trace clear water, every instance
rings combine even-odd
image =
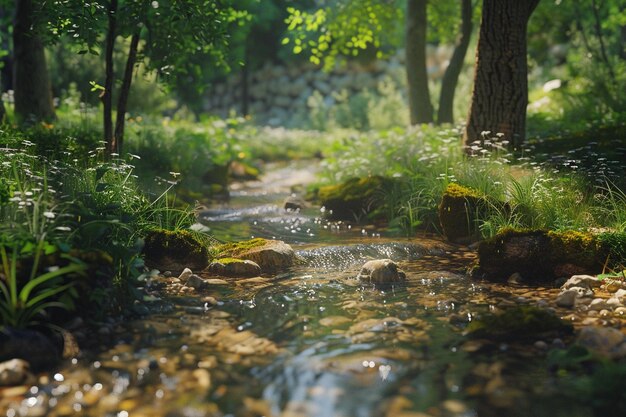
[[[218,239],[231,240],[260,236],[289,241],[307,262],[276,277],[234,281],[185,297],[167,297],[155,292],[149,317],[116,325],[100,351],[68,361],[56,372],[39,378],[37,385],[0,391],[0,409],[8,416],[245,416],[359,417],[388,416],[420,417],[431,416],[593,416],[589,408],[570,399],[546,368],[543,352],[530,344],[499,343],[468,339],[463,330],[476,315],[517,303],[532,304],[556,293],[554,289],[513,288],[474,282],[462,273],[475,254],[468,250],[427,239],[388,238],[383,231],[320,221],[316,208],[288,214],[278,204],[289,194],[288,183],[299,171],[277,170],[287,181],[272,180],[275,189],[267,191],[267,181],[237,191],[228,206],[208,210],[203,217]],[[407,284],[383,291],[362,286],[354,279],[361,265],[370,258],[393,258],[407,274]],[[207,297],[218,300],[214,306]]]

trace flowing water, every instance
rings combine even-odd
[[[278,276],[216,282],[208,290],[181,296],[166,296],[162,290],[153,290],[147,301],[151,313],[142,319],[113,325],[112,332],[98,335],[111,342],[100,349],[67,361],[58,371],[40,377],[37,385],[0,390],[0,408],[8,416],[188,416],[261,416],[358,417],[381,416],[419,417],[456,416],[592,416],[591,411],[567,397],[545,365],[545,354],[539,344],[494,342],[468,338],[463,331],[475,316],[517,304],[543,304],[559,290],[540,288],[511,287],[475,282],[463,274],[475,254],[467,249],[429,239],[388,237],[383,230],[322,221],[319,207],[288,213],[280,205],[293,186],[310,181],[309,168],[274,168],[262,182],[245,184],[234,190],[228,206],[207,209],[201,216],[218,240],[236,240],[253,237],[277,238],[289,242],[306,262]],[[384,290],[360,286],[355,278],[363,262],[375,258],[393,258],[407,274],[407,284]],[[561,341],[543,340],[548,345]]]

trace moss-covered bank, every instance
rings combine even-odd
[[[502,282],[517,272],[527,282],[547,282],[577,274],[597,274],[608,268],[623,265],[626,260],[626,233],[610,233],[594,234],[585,232],[571,231],[520,230],[506,229],[489,239],[480,242],[478,249],[478,263],[472,272],[473,276]]]

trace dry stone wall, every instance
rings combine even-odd
[[[258,123],[279,126],[289,126],[305,121],[311,105],[311,97],[315,94],[322,97],[324,106],[334,106],[340,93],[354,94],[368,90],[375,93],[382,82],[394,83],[398,90],[404,92],[406,88],[405,73],[405,55],[403,49],[385,60],[378,60],[368,64],[350,62],[329,72],[322,71],[320,67],[309,64],[288,66],[267,64],[249,76],[248,89],[248,112]],[[241,74],[233,74],[225,81],[214,86],[207,95],[205,102],[205,111],[224,117],[234,114],[240,115],[242,110],[243,90]],[[447,66],[452,52],[450,47],[429,45],[427,51],[427,60],[428,72],[431,79],[441,78]]]

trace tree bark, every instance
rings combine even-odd
[[[408,95],[410,118],[411,124],[428,123],[433,122],[433,108],[430,99],[426,59],[426,39],[427,17],[426,12],[427,0],[407,0],[406,25],[406,65],[408,89]]]
[[[540,0],[483,0],[483,8],[476,59],[474,87],[467,124],[464,135],[465,146],[469,146],[472,142],[481,140],[484,132],[489,132],[493,135],[499,133],[503,134],[502,140],[507,140],[514,149],[525,141],[525,127],[528,98],[527,73],[527,26],[529,18]]]
[[[14,55],[14,80],[15,108],[16,122],[21,123],[29,123],[41,121],[51,121],[55,119],[55,114],[52,99],[51,85],[46,63],[43,43],[33,30],[36,25],[35,18],[36,6],[33,0],[17,0],[13,33]]]
[[[103,124],[104,136],[106,143],[107,153],[110,154],[116,152],[114,145],[112,113],[112,98],[114,79],[113,56],[117,27],[116,17],[118,5],[117,0],[111,0],[109,4],[108,15],[108,24],[105,51],[105,79],[104,90],[101,95],[101,99],[103,103]]]
[[[453,112],[454,104],[454,96],[459,76],[461,72],[470,41],[473,26],[472,17],[472,0],[462,0],[461,7],[461,33],[456,43],[454,51],[442,80],[437,120],[438,124],[445,123],[454,123],[454,116]]]
[[[132,80],[134,66],[137,60],[137,56],[140,33],[135,33],[132,36],[127,59],[124,76],[121,87],[118,100],[116,121],[115,130],[112,143],[112,147],[116,153],[121,154],[123,150],[123,142],[124,136],[125,118]]]

